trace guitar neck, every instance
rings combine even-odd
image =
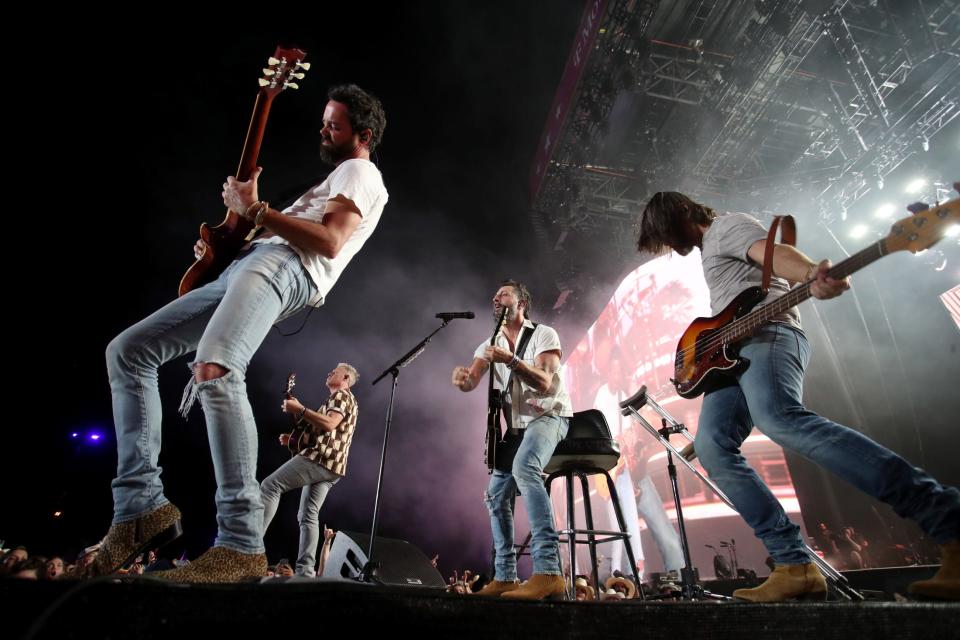
[[[792,289],[772,302],[754,310],[733,322],[720,333],[724,343],[729,343],[750,335],[759,328],[790,309],[811,297],[811,285],[815,280],[810,280]],[[839,280],[845,278],[887,254],[886,239],[882,239],[833,266],[828,272],[828,277]]]
[[[256,167],[273,98],[261,90],[257,95],[244,143],[239,165],[236,175],[238,179],[243,181],[248,180]]]

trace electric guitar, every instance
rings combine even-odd
[[[307,53],[299,49],[287,49],[278,46],[273,56],[268,59],[268,67],[263,69],[263,76],[259,80],[259,89],[243,147],[240,163],[235,176],[239,181],[247,181],[255,169],[270,109],[274,98],[287,88],[298,89],[297,80],[302,79],[311,64],[302,62]],[[207,245],[206,251],[191,265],[180,281],[178,293],[181,296],[216,279],[234,259],[247,241],[253,239],[256,230],[253,223],[232,210],[228,210],[224,219],[220,224],[212,227],[203,222],[200,228],[200,237]]]
[[[310,446],[309,440],[311,433],[310,429],[311,425],[304,419],[297,420],[295,416],[291,415],[292,428],[288,442],[287,447],[292,454],[298,454],[301,450]],[[283,396],[288,400],[293,398],[292,391],[295,384],[296,373],[291,373],[288,377],[286,389]]]
[[[493,388],[494,378],[494,367],[491,362],[489,370],[488,409],[484,456],[487,467],[490,474],[494,470],[496,462],[496,445],[501,440],[500,413],[502,406],[501,392]],[[501,313],[490,341],[490,346],[494,346],[496,338],[502,327],[507,315],[507,309],[505,306]]]
[[[751,287],[742,292],[717,315],[709,318],[696,318],[684,332],[678,343],[675,361],[675,377],[671,379],[680,397],[691,399],[714,388],[722,375],[739,372],[750,364],[744,359],[737,357],[735,344],[748,337],[775,317],[810,297],[811,280],[795,287],[776,300],[755,310],[752,309],[766,296],[760,287]],[[914,214],[895,223],[886,237],[832,267],[827,274],[831,278],[842,279],[882,257],[896,251],[905,250],[915,253],[933,245],[943,237],[948,227],[960,223],[960,199],[955,199],[934,207],[921,203],[908,207]],[[954,188],[960,190],[960,183],[955,183]]]

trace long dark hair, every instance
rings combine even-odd
[[[684,228],[689,223],[709,225],[716,216],[713,209],[696,202],[680,192],[657,192],[648,202],[641,216],[637,241],[638,250],[658,254],[670,248],[671,243],[680,243],[684,234]]]

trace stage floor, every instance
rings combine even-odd
[[[216,640],[254,635],[329,634],[345,638],[379,636],[522,638],[529,640],[560,638],[735,638],[739,639],[802,638],[806,640],[894,638],[960,639],[960,604],[893,601],[794,603],[771,605],[712,601],[518,602],[449,594],[420,588],[371,586],[345,582],[282,580],[246,585],[173,585],[153,580],[126,582],[102,579],[76,584],[10,580],[0,581],[5,637],[56,638],[191,638],[207,636]],[[885,569],[889,581],[897,570],[905,574],[918,568]]]

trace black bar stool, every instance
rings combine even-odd
[[[594,409],[575,413],[571,419],[568,434],[557,446],[544,471],[547,475],[545,486],[549,495],[553,479],[565,477],[567,504],[566,528],[559,531],[561,541],[569,545],[571,579],[568,588],[568,598],[575,599],[573,583],[575,563],[576,545],[585,544],[589,546],[593,581],[599,591],[599,581],[596,545],[616,540],[622,540],[630,564],[632,576],[642,600],[644,598],[627,529],[614,483],[608,472],[615,467],[620,457],[619,445],[612,435],[602,412]],[[618,523],[619,531],[594,530],[592,511],[589,496],[588,477],[602,473],[606,478]],[[586,529],[577,529],[575,523],[574,498],[574,477],[579,477],[586,523]]]

